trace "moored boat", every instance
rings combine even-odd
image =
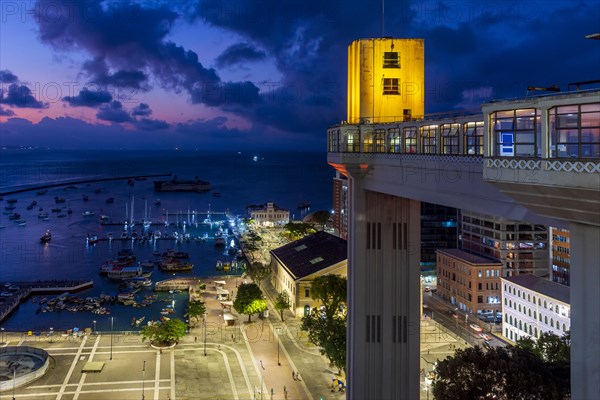
[[[47,231],[46,231],[44,235],[40,238],[41,243],[47,243],[51,240],[52,236],[49,230]]]

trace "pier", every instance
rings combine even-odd
[[[147,178],[170,176],[172,175],[169,173],[167,174],[158,174],[144,175],[126,176],[116,177],[102,178],[98,178],[82,180],[77,180],[57,182],[39,185],[30,186],[12,190],[4,192],[0,192],[0,196],[15,194],[30,191],[50,188],[64,186],[82,184],[99,182],[121,180],[125,180],[134,179],[142,177]]]
[[[155,283],[154,290],[155,291],[186,290],[187,291],[193,286],[200,285],[202,277],[188,277],[186,278],[178,278],[161,281]]]
[[[20,288],[16,291],[12,292],[12,296],[0,298],[6,301],[0,302],[0,322],[7,318],[18,307],[20,303],[24,301],[32,294],[61,294],[67,292],[72,293],[93,287],[93,281],[51,280],[52,281],[22,282],[14,282],[9,285]],[[4,292],[8,292],[7,283],[0,281],[0,291]]]

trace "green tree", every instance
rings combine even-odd
[[[307,223],[298,223],[290,222],[284,226],[284,232],[282,233],[288,240],[293,241],[297,240],[309,234],[316,232],[312,225]]]
[[[241,284],[238,288],[237,294],[233,306],[238,313],[248,315],[250,323],[252,314],[261,313],[267,309],[267,303],[263,296],[262,289],[254,283],[247,284]]]
[[[315,223],[321,226],[321,230],[324,230],[326,225],[329,221],[331,217],[331,213],[328,211],[324,210],[320,210],[313,213],[310,217],[310,221]]]
[[[199,318],[200,317],[204,315],[206,311],[206,307],[204,303],[200,300],[195,300],[193,301],[188,302],[187,313],[186,315],[190,318],[190,323],[193,318],[194,320],[194,327],[197,322]]]
[[[261,285],[261,282],[265,279],[269,277],[271,273],[271,269],[267,265],[260,263],[252,263],[247,269],[245,273],[251,279],[257,284],[260,289]]]
[[[178,319],[170,319],[163,322],[157,322],[151,325],[144,326],[141,331],[143,341],[148,339],[151,343],[169,345],[176,343],[186,334],[187,328],[186,324],[182,321]]]
[[[291,307],[290,299],[288,293],[285,291],[281,291],[278,295],[275,302],[274,307],[274,308],[280,312],[280,315],[283,322],[284,319],[283,312]]]
[[[543,400],[561,400],[570,398],[570,385],[564,382],[570,378],[561,376],[565,371],[556,369],[546,363],[529,350],[519,347],[497,347],[486,351],[477,346],[461,350],[457,350],[454,355],[438,362],[435,371],[432,391],[435,399],[440,400],[468,399]]]
[[[346,310],[347,278],[336,275],[325,275],[315,279],[311,284],[311,298],[318,301],[321,304],[320,308],[314,308],[312,312],[302,318],[302,329],[308,332],[308,337],[311,342],[320,347],[320,352],[328,358],[331,364],[341,370],[345,370],[346,358]]]
[[[544,361],[551,363],[570,363],[570,331],[560,337],[550,332],[542,332],[537,340],[534,340],[530,338],[520,338],[516,343],[519,347],[530,350],[532,352]]]

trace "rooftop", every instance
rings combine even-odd
[[[567,304],[570,304],[570,288],[568,287],[540,277],[530,274],[526,274],[515,276],[501,278],[510,282],[525,288],[539,293]]]
[[[477,255],[458,249],[439,249],[435,251],[443,254],[466,262],[472,264],[481,264],[498,266],[502,264],[498,261]]]
[[[257,205],[250,205],[246,207],[249,212],[254,211],[267,210],[269,204],[272,204],[275,211],[288,211],[288,210],[281,207],[274,203],[268,202],[268,203]]]
[[[296,279],[300,279],[326,268],[341,262],[347,259],[347,241],[323,231],[318,232],[278,248],[271,251],[271,255],[277,259]]]

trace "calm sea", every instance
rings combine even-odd
[[[271,201],[290,210],[296,220],[304,215],[296,208],[300,202],[311,202],[311,210],[331,209],[333,169],[326,164],[326,153],[275,152],[257,153],[181,151],[85,151],[1,150],[0,155],[0,192],[33,187],[31,191],[5,196],[1,203],[0,228],[0,281],[9,282],[30,280],[75,279],[92,279],[95,287],[78,294],[85,297],[116,293],[118,285],[98,275],[99,266],[106,260],[114,257],[121,248],[132,248],[138,260],[153,259],[152,252],[173,248],[190,253],[194,266],[193,276],[216,276],[215,262],[229,256],[209,241],[177,244],[173,241],[139,244],[128,241],[105,241],[86,247],[85,235],[94,234],[104,238],[111,231],[116,239],[121,235],[123,225],[99,225],[98,215],[106,215],[115,221],[123,221],[131,209],[132,198],[134,218],[140,221],[146,214],[152,220],[174,222],[193,221],[195,211],[199,218],[205,218],[208,210],[243,216],[246,206]],[[110,317],[83,312],[57,312],[36,314],[37,305],[29,299],[1,326],[8,330],[27,330],[62,329],[91,327],[93,319],[97,321],[97,330],[108,329]],[[211,193],[159,193],[153,191],[153,180],[166,178],[137,179],[132,187],[124,180],[77,184],[76,187],[62,186],[51,188],[44,195],[37,195],[35,188],[44,184],[124,176],[143,176],[151,174],[174,174],[183,180],[198,177],[211,183],[213,190],[221,193],[218,198]],[[160,301],[149,307],[136,308],[119,305],[110,306],[116,331],[130,329],[131,318],[157,319],[164,302]],[[26,222],[26,227],[18,226],[4,214],[8,199],[16,199],[15,209]],[[160,294],[174,300],[179,316],[184,313],[186,294]],[[209,233],[209,227],[200,225],[186,231],[194,236]],[[50,245],[43,246],[38,239],[47,229],[53,233]],[[173,226],[165,227],[163,223],[152,227],[164,233],[183,230]],[[170,276],[156,269],[151,277],[154,282]],[[51,212],[54,207],[71,208],[72,214]],[[40,208],[51,215],[49,222],[39,219]],[[65,198],[65,204],[55,205],[54,196]],[[94,217],[83,217],[83,211],[94,211]],[[26,207],[34,201],[38,203],[30,211]],[[213,219],[224,219],[224,215],[213,215]],[[153,203],[158,197],[161,201],[160,206]],[[151,294],[150,289],[137,295]],[[133,229],[142,231],[140,224]],[[115,202],[106,203],[111,196]],[[59,213],[67,216],[58,219]]]

